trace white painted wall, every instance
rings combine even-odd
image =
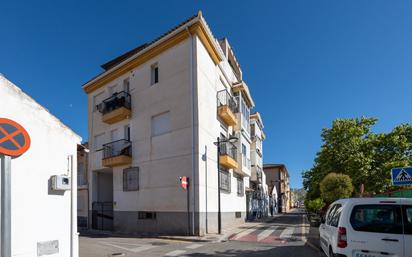
[[[51,257],[64,256],[70,256],[70,231],[71,221],[74,228],[74,257],[78,257],[77,219],[76,214],[71,219],[70,190],[60,194],[51,194],[49,188],[49,180],[52,175],[68,174],[68,156],[73,155],[73,177],[74,188],[77,188],[77,151],[77,146],[80,142],[81,138],[64,125],[60,121],[4,77],[0,75],[0,117],[8,118],[17,121],[27,130],[31,137],[31,147],[25,154],[18,158],[12,160],[12,256],[29,257],[37,256],[37,242],[59,240],[59,254],[47,255]],[[77,213],[77,189],[73,193],[75,203],[74,214]]]

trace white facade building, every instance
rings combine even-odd
[[[56,191],[51,188],[52,175],[65,175],[72,177],[73,187],[76,190],[76,148],[82,139],[40,105],[0,74],[0,117],[14,120],[23,126],[29,133],[31,140],[31,145],[27,152],[18,158],[12,159],[11,164],[12,173],[11,184],[11,202],[12,256],[26,257],[41,256],[47,254],[51,257],[78,257],[78,249],[77,218],[76,212],[77,190]]]
[[[240,139],[235,144],[227,143],[221,144],[220,163],[222,224],[224,228],[236,223],[244,222],[246,217],[246,207],[245,188],[249,188],[249,179],[251,175],[250,136],[250,110],[254,105],[248,87],[242,79],[242,73],[227,39],[216,40],[200,12],[152,42],[134,49],[103,65],[104,72],[85,84],[83,88],[88,95],[89,131],[89,199],[91,228],[124,232],[182,234],[193,234],[200,235],[217,232],[218,203],[218,188],[217,149],[215,143],[218,137],[225,138],[235,135]],[[183,175],[190,178],[190,195],[188,204],[186,191],[181,188],[179,180]]]

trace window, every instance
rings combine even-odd
[[[161,135],[167,133],[171,131],[171,126],[170,111],[152,117],[151,123],[152,129],[152,136],[156,136]]]
[[[408,206],[404,206],[405,214],[405,220],[404,225],[405,223],[404,233],[410,235],[412,235],[412,206],[410,205]]]
[[[129,78],[127,78],[123,80],[123,90],[128,93],[130,92],[130,82]]]
[[[105,92],[102,92],[98,94],[93,97],[93,112],[97,111],[100,107],[98,107],[102,105],[103,97],[103,93]]]
[[[111,96],[116,93],[117,93],[117,88],[116,90],[117,85],[118,84],[110,86],[109,85],[108,90],[109,96]]]
[[[151,85],[153,85],[159,82],[159,68],[157,63],[156,63],[151,66]]]
[[[237,195],[240,196],[244,196],[244,182],[243,177],[238,176],[237,179]]]
[[[341,213],[343,208],[341,204],[337,204],[334,211],[333,215],[330,219],[330,226],[337,227],[338,227],[339,222]]]
[[[138,219],[150,219],[155,220],[156,218],[156,212],[155,212],[139,211],[138,214]]]
[[[230,180],[230,175],[229,171],[228,171],[222,167],[220,167],[220,173],[219,171],[220,177],[220,189],[228,193],[230,193],[231,190],[230,189],[231,185]]]
[[[93,141],[94,150],[97,151],[102,149],[104,142],[104,133],[94,136],[94,143]]]
[[[241,218],[241,212],[235,212],[235,218]]]
[[[123,170],[123,191],[135,191],[139,190],[139,171],[138,167],[131,167],[133,168],[128,168]]]
[[[130,126],[129,124],[125,126],[124,129],[124,139],[128,140],[129,142],[130,140]]]
[[[402,234],[402,230],[401,211],[400,207],[395,205],[359,205],[354,207],[350,218],[350,222],[354,230],[358,231],[380,233]]]

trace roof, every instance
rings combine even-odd
[[[287,168],[285,164],[263,164],[263,169],[278,168],[282,170],[285,170],[288,177],[289,175]]]
[[[101,65],[102,68],[107,71],[108,70],[113,67],[130,57],[139,52],[148,46],[147,42],[146,44],[145,42],[144,44],[137,47],[115,58]]]
[[[162,38],[166,36],[174,31],[180,27],[186,24],[197,17],[202,15],[200,11],[199,10],[198,14],[192,16],[178,25],[174,27],[152,41],[147,43],[145,43],[129,51],[128,51],[121,55],[101,65],[102,68],[106,70],[106,71],[115,66],[123,61],[140,52],[144,49],[160,40]]]
[[[205,47],[214,62],[219,63],[222,59],[223,53],[217,41],[211,32],[207,24],[202,15],[201,10],[197,14],[189,18],[152,41],[141,45],[101,65],[106,70],[101,73],[90,80],[83,85],[83,89],[88,93],[90,93],[145,62],[151,59],[155,56],[172,47],[186,39],[189,38],[189,34],[196,34]]]

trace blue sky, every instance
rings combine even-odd
[[[286,163],[291,176],[292,187],[301,187],[301,172],[312,166],[314,157],[320,146],[320,130],[329,126],[334,118],[370,116],[379,118],[376,131],[388,131],[399,123],[411,122],[412,72],[412,1],[349,1],[299,1],[287,0],[282,1],[172,1],[145,2],[129,1],[22,1],[2,2],[0,14],[0,71],[79,134],[87,141],[87,127],[86,96],[80,86],[101,71],[99,65],[136,46],[153,39],[197,12],[200,8],[216,37],[227,36],[241,65],[245,79],[257,104],[255,111],[262,112],[267,139],[264,143],[264,162]]]

